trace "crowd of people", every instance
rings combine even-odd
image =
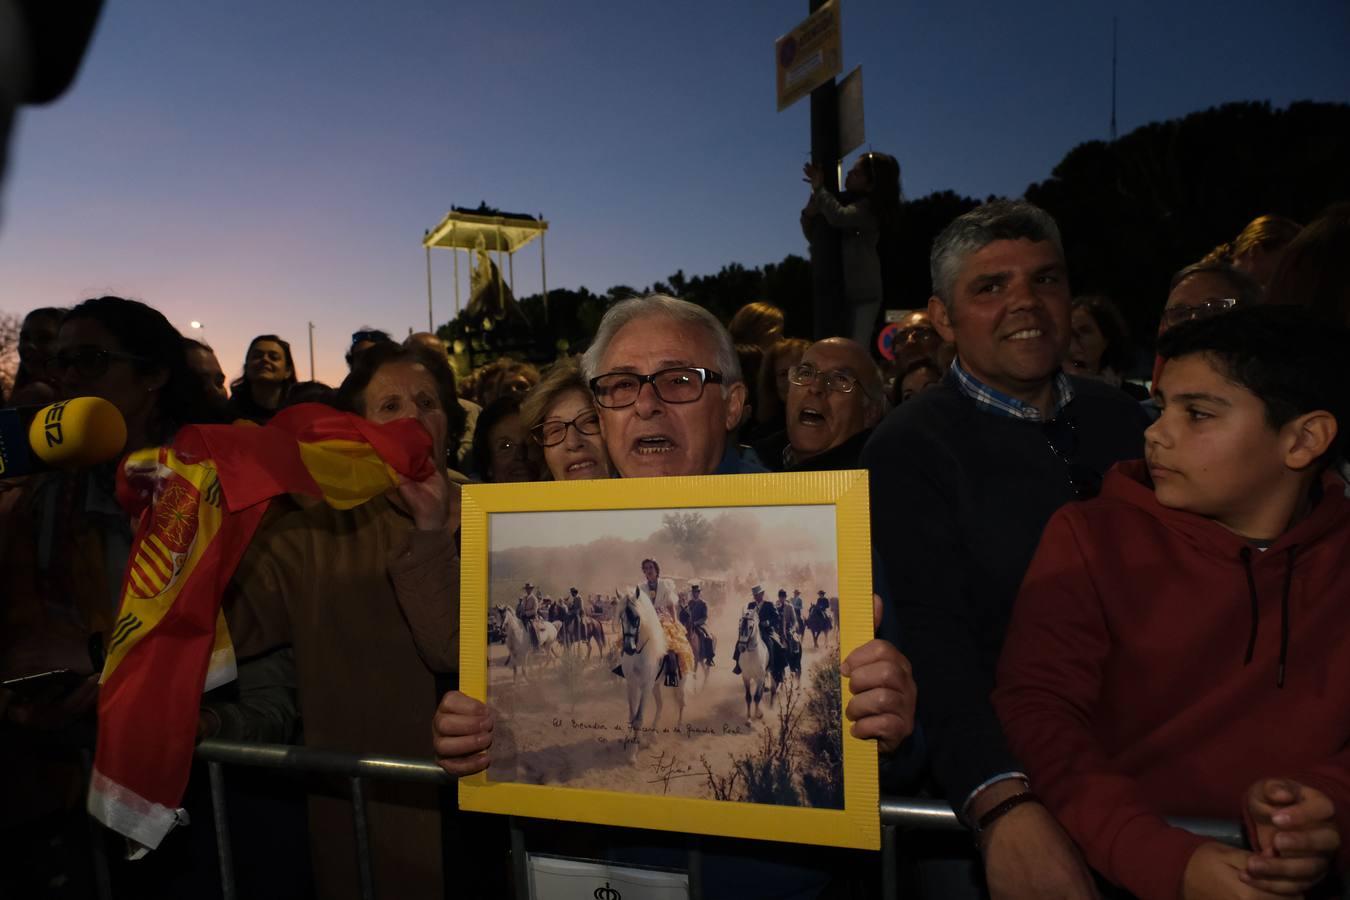
[[[436,759],[454,776],[491,766],[494,718],[484,704],[454,689],[459,656],[459,484],[864,469],[870,477],[876,636],[844,657],[851,734],[875,742],[885,790],[945,797],[976,841],[920,836],[911,878],[924,896],[1212,898],[1334,894],[1350,815],[1350,584],[1346,436],[1350,414],[1350,206],[1336,206],[1307,227],[1267,215],[1159,288],[1157,355],[1149,369],[1109,297],[1072,295],[1060,232],[1048,214],[1026,203],[993,201],[951,222],[931,248],[932,298],[899,318],[891,359],[878,360],[870,342],[881,312],[870,274],[849,293],[853,332],[812,341],[787,334],[781,309],[751,301],[727,324],[697,305],[656,293],[611,306],[584,354],[538,366],[508,357],[459,373],[437,335],[356,331],[340,386],[298,381],[289,343],[274,333],[250,341],[240,376],[229,383],[211,347],[180,335],[152,305],[111,296],[26,315],[9,405],[32,406],[86,394],[109,400],[127,421],[127,451],[168,443],[185,424],[258,423],[297,403],[325,403],[377,423],[414,417],[430,435],[435,473],[349,510],[285,499],[274,502],[224,594],[223,609],[240,663],[237,682],[205,695],[197,735]],[[31,848],[29,872],[5,875],[33,896],[63,896],[89,835],[80,816],[81,756],[91,745],[102,653],[115,620],[134,527],[116,502],[113,464],[5,481],[0,492],[0,673],[5,679],[61,669],[81,678],[41,694],[0,687],[1,827],[11,845]],[[500,895],[508,845],[421,787],[381,783],[369,798],[374,880],[393,896]],[[705,896],[847,896],[872,863],[851,853],[786,856],[765,845],[705,841]],[[321,785],[307,789],[311,891],[323,898],[356,895],[350,804]],[[871,153],[849,174],[853,204],[814,187],[802,227],[882,228],[899,188],[894,159]],[[536,848],[585,846],[585,856],[658,866],[682,859],[674,837],[580,829],[531,833]],[[754,596],[766,637],[799,656],[804,617],[782,590],[777,605]],[[1242,820],[1250,846],[1233,848],[1169,825],[1169,815]],[[684,630],[704,624],[682,601]]]

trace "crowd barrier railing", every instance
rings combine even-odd
[[[452,788],[456,780],[429,760],[367,755],[292,745],[243,743],[204,739],[197,747],[197,757],[207,764],[223,900],[237,900],[226,805],[223,767],[228,766],[256,767],[341,776],[349,778],[361,898],[371,900],[377,896],[371,865],[365,782],[369,780],[394,780]],[[949,804],[933,799],[882,796],[880,800],[882,888],[885,898],[899,898],[900,830],[963,830]],[[1238,821],[1170,817],[1169,823],[1200,835],[1235,846],[1244,845]],[[529,900],[521,829],[513,824],[511,842],[518,900]],[[690,861],[690,900],[702,900],[700,852],[694,849]]]

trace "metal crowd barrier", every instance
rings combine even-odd
[[[376,895],[371,863],[365,787],[366,779],[405,781],[452,788],[456,781],[432,762],[426,760],[356,754],[301,746],[204,740],[197,746],[197,757],[207,763],[216,836],[223,900],[236,900],[234,870],[225,799],[223,765],[235,765],[337,775],[349,777],[362,900],[374,900]],[[899,833],[900,829],[958,831],[964,829],[947,803],[935,800],[900,797],[880,798],[882,884],[884,898],[899,897]],[[1230,820],[1169,818],[1169,823],[1205,837],[1235,846],[1244,845],[1239,823]],[[522,829],[513,821],[511,831],[511,847],[518,900],[529,900]],[[695,842],[688,862],[691,900],[702,900],[701,879],[702,855]]]

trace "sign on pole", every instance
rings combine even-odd
[[[839,83],[838,90],[839,134],[839,151],[841,160],[854,150],[863,145],[865,138],[862,71],[860,66],[854,69]]]
[[[838,0],[830,0],[775,43],[778,111],[782,111],[818,87],[828,82],[842,71],[841,26]]]

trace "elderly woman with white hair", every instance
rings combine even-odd
[[[413,756],[424,751],[426,714],[435,702],[438,675],[457,672],[459,654],[459,559],[454,537],[459,517],[458,491],[447,477],[445,449],[451,437],[450,417],[463,421],[447,362],[424,348],[382,342],[360,353],[339,390],[339,402],[350,411],[378,423],[413,417],[428,431],[435,474],[421,483],[405,481],[389,493],[347,511],[281,499],[273,504],[226,591],[223,607],[239,659],[259,658],[283,646],[294,649],[305,745],[356,753]],[[439,808],[435,795],[410,784],[375,782],[369,786],[368,821],[374,878],[391,896],[436,899],[443,892]],[[328,899],[357,895],[357,862],[351,851],[352,806],[329,784],[311,789],[309,837],[317,894]]]

